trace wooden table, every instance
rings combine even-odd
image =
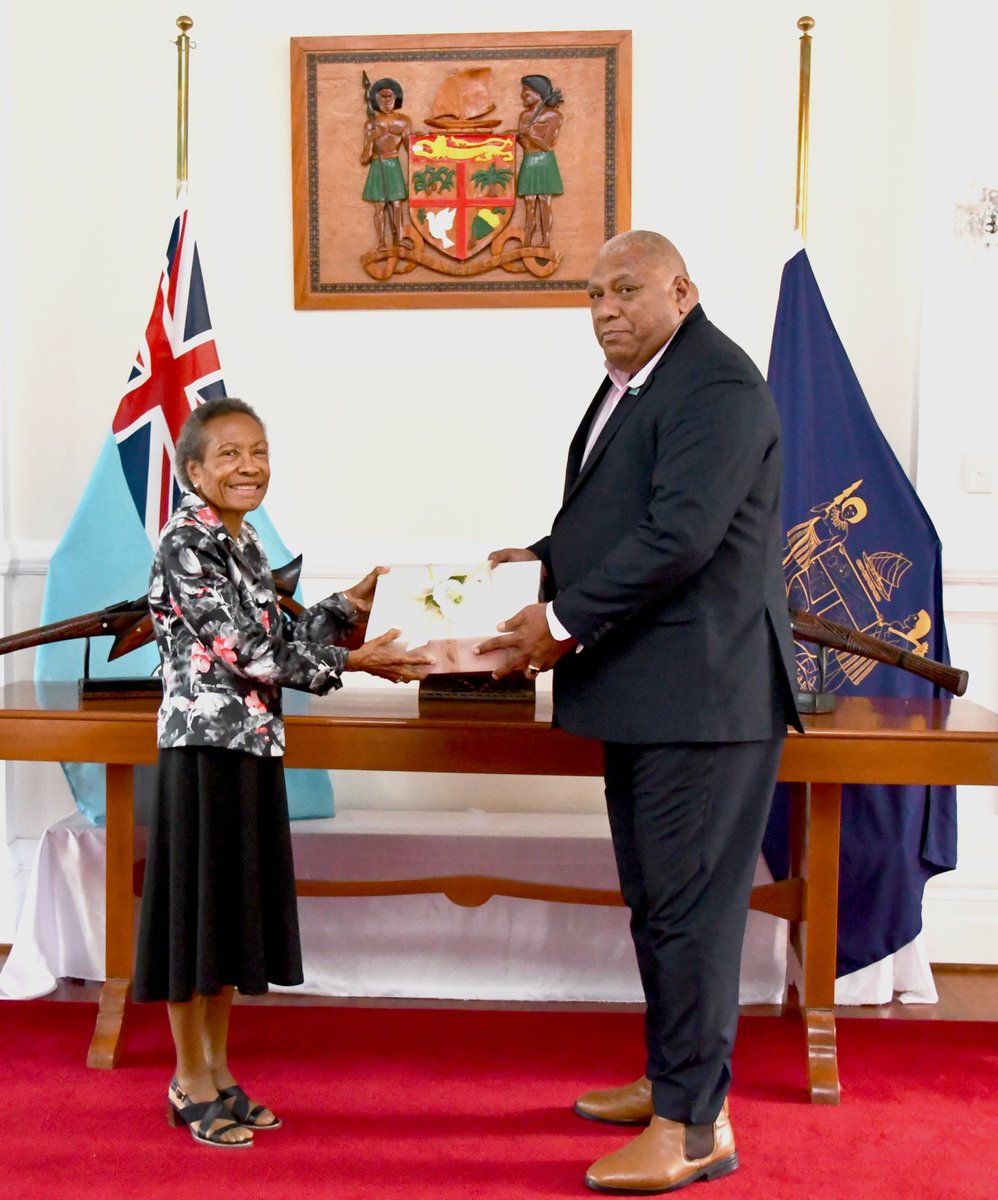
[[[816,1102],[837,1103],[840,1095],[835,1041],[834,1006],[841,787],[843,783],[926,784],[998,784],[998,715],[964,699],[930,702],[846,697],[833,713],[804,718],[808,734],[788,736],[778,777],[792,785],[791,879],[754,889],[753,907],[788,919],[803,969],[799,1005],[804,1023],[811,1097]],[[419,701],[416,689],[368,690],[347,687],[332,697],[310,699],[306,714],[288,717],[288,766],[348,769],[579,776],[602,774],[601,746],[552,728],[544,695],[534,705],[504,701]],[[107,763],[106,973],[88,1065],[110,1069],[117,1059],[132,970],[134,870],[133,766],[155,761],[155,700],[78,701],[75,684],[13,684],[0,691],[0,759]],[[478,904],[497,894],[596,904],[621,904],[617,892],[468,876],[424,880],[299,882],[299,895],[364,895],[437,890],[464,904]]]

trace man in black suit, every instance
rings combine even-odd
[[[706,319],[682,258],[672,243],[654,232],[632,231],[611,239],[599,253],[589,286],[593,326],[609,371],[570,445],[563,503],[547,536],[529,548],[494,551],[491,562],[542,559],[548,603],[532,604],[499,626],[504,634],[481,645],[510,651],[503,674],[522,670],[530,677],[554,667],[555,722],[572,733],[604,741],[607,804],[622,893],[631,911],[631,929],[646,1001],[646,1074],[634,1084],[580,1096],[574,1109],[587,1119],[647,1127],[636,1139],[590,1166],[585,1182],[596,1191],[654,1193],[727,1174],[738,1166],[726,1101],[737,1018],[740,955],[749,898],[787,723],[799,725],[793,698],[793,650],[781,564],[779,423],[773,397],[750,358]]]

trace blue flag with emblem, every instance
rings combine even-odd
[[[151,317],[100,456],[78,507],[50,562],[41,618],[44,625],[142,595],[147,591],[154,544],[181,494],[173,469],[175,439],[187,414],[199,403],[226,394],[207,305],[199,256],[184,189],[180,196]],[[332,786],[327,772],[298,769],[286,774],[291,818],[332,816]],[[110,638],[97,639],[88,664],[92,677],[125,677],[151,674],[160,662],[155,645],[147,645],[109,663]],[[103,824],[105,795],[102,764],[63,764],[78,809],[94,823]],[[81,641],[42,644],[37,651],[35,675],[38,680],[76,679],[82,674],[84,661]],[[251,516],[272,566],[281,566],[292,557],[261,508]],[[296,693],[288,692],[285,707],[292,713],[301,702]]]
[[[940,661],[949,661],[942,604],[941,546],[932,522],[879,428],[829,316],[804,249],[788,260],[782,278],[768,376],[781,415],[784,463],[783,510],[785,532],[784,567],[789,604]],[[956,866],[956,791],[950,787],[847,786],[843,788],[837,974],[848,974],[894,953],[920,934],[923,885],[931,876]],[[930,683],[905,671],[841,652],[829,652],[824,688],[841,694],[931,698],[937,694]],[[787,876],[787,802],[779,788],[763,851],[776,879]],[[817,647],[797,643],[798,690],[813,691],[818,687]]]

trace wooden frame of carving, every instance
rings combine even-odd
[[[630,226],[631,40],[629,30],[498,34],[307,38],[291,38],[291,92],[295,307],[301,309],[587,305],[586,281],[597,251],[607,238]],[[490,66],[496,111],[506,129],[515,130],[521,108],[520,76],[546,74],[565,97],[557,157],[566,190],[553,198],[551,249],[560,257],[544,278],[533,272],[546,261],[533,255],[533,268],[498,265],[479,275],[456,277],[411,262],[374,268],[397,271],[380,280],[360,260],[377,245],[372,219],[375,206],[361,198],[367,169],[360,160],[366,114],[362,76],[396,78],[404,91],[404,107],[416,132],[427,130],[425,119],[441,82],[456,69]],[[513,239],[504,255],[492,251],[495,259],[515,257]],[[524,201],[518,197],[512,214],[520,216]]]

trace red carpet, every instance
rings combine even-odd
[[[165,1093],[172,1061],[162,1006],[132,1006],[123,1064],[112,1072],[91,1071],[83,1065],[96,1011],[89,1003],[0,1003],[4,1034],[1,1081],[3,1200],[99,1197],[181,1200],[223,1194],[234,1200],[376,1199],[441,1200],[592,1197],[581,1180],[588,1163],[625,1141],[629,1132],[581,1121],[569,1109],[579,1090],[628,1080],[641,1072],[641,1023],[636,1015],[242,1006],[234,1011],[232,1057],[238,1078],[284,1116],[283,1130],[258,1135],[253,1150],[239,1152],[204,1148],[165,1122]],[[835,1109],[806,1101],[801,1030],[791,1019],[748,1018],[742,1020],[731,1109],[742,1165],[732,1176],[682,1192],[693,1200],[908,1200],[994,1200],[998,1191],[998,1024],[845,1019],[838,1022],[843,1104]]]

